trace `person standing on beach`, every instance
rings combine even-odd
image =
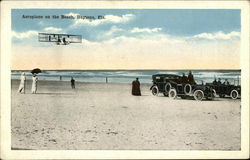
[[[75,79],[74,81],[73,77],[71,77],[71,85],[72,89],[75,89]]]
[[[135,78],[137,79],[133,81],[132,84],[132,95],[137,96],[141,96],[140,85],[139,78]]]
[[[213,82],[214,85],[217,85],[217,79],[215,78]]]
[[[192,84],[190,85],[195,84],[196,84],[194,80],[194,79],[193,75],[191,71],[189,71],[188,78],[189,84]]]
[[[225,80],[223,83],[225,85],[230,85],[229,81],[226,79]]]
[[[183,82],[181,83],[188,83],[188,79],[186,75],[184,74],[186,73],[183,73],[181,81]]]
[[[20,83],[18,91],[20,93],[24,93],[25,95],[25,81],[26,79],[25,74],[26,73],[22,72],[20,78],[21,82],[20,80]]]
[[[37,74],[33,74],[32,81],[32,87],[31,92],[32,94],[36,94],[37,88],[37,83],[38,79],[36,75]]]
[[[223,84],[221,82],[221,78],[219,78],[217,84],[219,85]]]

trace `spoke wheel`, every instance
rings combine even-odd
[[[215,89],[212,89],[213,96],[216,97],[217,94]]]
[[[168,83],[170,82],[166,83],[165,88],[165,93],[168,93],[172,87],[170,83]]]
[[[238,91],[234,90],[232,90],[230,96],[232,99],[237,99],[239,94],[238,95]]]
[[[197,90],[194,92],[194,96],[195,100],[200,101],[204,98],[204,92],[201,90]]]
[[[191,94],[192,88],[193,87],[189,84],[186,84],[184,87],[184,92],[186,95]]]
[[[170,89],[169,93],[169,97],[173,99],[174,99],[178,96],[177,95],[176,89],[172,88],[174,89]]]
[[[157,86],[154,86],[152,89],[152,95],[157,96],[159,94],[159,90]]]

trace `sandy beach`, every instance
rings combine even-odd
[[[227,98],[217,98],[212,101],[201,101],[177,99],[173,100],[162,95],[156,97],[151,95],[150,89],[150,84],[141,84],[142,96],[131,96],[131,84],[81,83],[77,82],[75,91],[71,89],[70,82],[50,81],[39,81],[37,94],[31,94],[31,81],[27,81],[26,94],[21,94],[17,93],[19,81],[12,79],[11,112],[11,121],[12,149],[63,150],[84,150],[88,149],[113,150],[202,150],[240,150],[241,141],[240,132],[240,118],[241,114],[240,103],[240,99],[234,100]]]

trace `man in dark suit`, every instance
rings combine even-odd
[[[73,77],[71,77],[71,85],[72,89],[75,89],[75,79],[74,81]]]
[[[189,71],[188,78],[188,82],[191,84],[195,84],[194,78],[192,73],[193,72]]]

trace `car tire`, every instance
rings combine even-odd
[[[216,98],[217,94],[216,95],[216,90],[214,89],[212,89],[212,93],[211,97],[206,97],[207,100],[212,100]]]
[[[158,96],[159,92],[159,90],[157,86],[153,86],[151,90],[152,94],[152,95],[157,96]]]
[[[187,95],[191,94],[192,90],[192,86],[189,84],[185,84],[184,89],[184,93]],[[188,91],[187,92],[187,90],[188,90]]]
[[[207,100],[214,100],[212,99],[216,98],[216,94],[217,96],[216,91],[215,89],[212,89],[212,93],[211,97],[206,97]]]
[[[201,90],[197,90],[193,93],[195,94],[193,95],[195,100],[199,101],[203,101],[202,100],[204,97],[204,92]]]
[[[171,83],[167,82],[164,88],[165,89],[165,93],[167,93],[167,95],[172,87]]]
[[[230,97],[233,99],[237,99],[239,95],[238,91],[236,90],[232,90],[230,93]]]
[[[214,89],[212,89],[213,95],[215,98],[217,95],[216,90]]]
[[[177,96],[177,94],[176,89],[172,88],[172,90],[171,88],[169,92],[169,96],[171,99],[175,99]]]

